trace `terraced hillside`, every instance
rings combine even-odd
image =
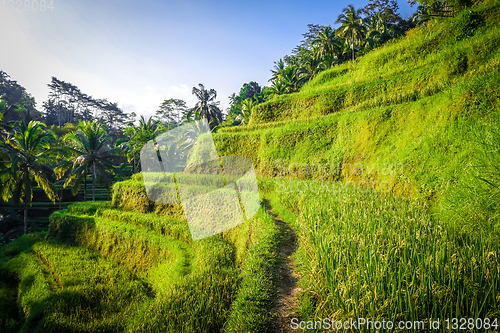
[[[484,1],[452,18],[435,18],[422,27],[409,31],[407,37],[393,41],[353,62],[348,62],[321,73],[296,93],[276,97],[256,107],[249,125],[220,129],[214,137],[220,155],[242,155],[252,159],[259,175],[275,177],[266,187],[272,194],[274,206],[293,228],[298,237],[298,248],[295,259],[300,290],[294,316],[313,324],[325,317],[343,321],[353,318],[370,318],[374,320],[415,320],[427,323],[434,318],[499,318],[499,279],[500,193],[499,189],[500,105],[500,2]],[[498,325],[487,329],[498,331]]]
[[[60,202],[52,202],[46,195],[41,188],[35,188],[33,192],[33,201],[28,210],[28,216],[30,221],[29,228],[29,232],[40,232],[48,229],[49,222],[49,217],[52,212],[61,209],[66,209],[71,203],[84,200],[85,192],[83,188],[75,195],[72,194],[72,191],[69,187],[61,191],[59,182],[56,187],[61,198]],[[5,243],[21,235],[23,231],[19,223],[23,213],[22,208],[15,205],[11,202],[7,203],[3,202],[0,205],[0,211],[5,216],[10,216],[7,220],[2,223],[0,227],[0,244]],[[110,192],[103,184],[96,186],[96,200],[109,200],[111,196]],[[87,200],[92,200],[92,193],[87,193]],[[90,180],[87,180],[87,187],[90,188]]]
[[[0,332],[289,332],[300,321],[313,333],[330,329],[333,322],[362,318],[379,321],[423,323],[415,331],[430,332],[430,322],[441,319],[440,331],[457,331],[444,325],[447,318],[465,318],[467,325],[463,332],[499,331],[500,303],[500,160],[498,152],[500,145],[500,4],[496,1],[484,1],[452,18],[439,18],[360,58],[321,73],[298,93],[277,97],[256,107],[250,125],[222,129],[213,135],[220,156],[246,156],[252,159],[259,177],[260,209],[253,218],[230,230],[193,242],[181,205],[155,203],[148,199],[141,173],[114,185],[111,201],[75,203],[51,215],[48,232],[30,233],[0,248]],[[368,326],[343,331],[372,332]]]
[[[498,131],[499,122],[500,48],[499,1],[485,1],[480,5],[463,11],[454,18],[445,17],[432,20],[426,26],[413,29],[404,38],[398,39],[368,53],[354,62],[347,62],[322,72],[297,93],[278,96],[258,106],[252,114],[249,126],[223,128],[214,136],[220,155],[243,155],[253,159],[258,174],[272,176],[280,175],[306,179],[341,181],[396,194],[401,194],[432,201],[452,194],[456,188],[469,182],[465,170],[474,165],[481,164],[482,141],[489,142],[491,133]]]
[[[52,214],[48,233],[28,234],[3,247],[0,253],[0,292],[3,309],[0,324],[3,331],[40,332],[240,332],[289,331],[292,317],[302,320],[368,318],[375,320],[421,320],[426,323],[433,318],[469,317],[494,319],[500,316],[500,264],[497,258],[500,248],[496,236],[479,232],[470,233],[436,217],[417,200],[393,197],[346,184],[284,179],[261,178],[258,184],[264,200],[261,209],[253,219],[224,233],[192,242],[186,221],[172,216],[178,216],[180,207],[173,206],[159,210],[152,202],[146,212],[118,209],[116,204],[127,198],[140,211],[145,203],[140,195],[131,200],[130,192],[146,193],[138,175],[131,180],[116,185],[113,202],[72,203],[66,210]],[[282,263],[291,259],[293,264],[287,268]],[[286,250],[295,241],[298,249]]]
[[[179,218],[180,206],[156,207],[145,198],[145,189],[140,174],[132,180],[115,185],[114,202],[85,202],[71,204],[68,209],[51,214],[49,232],[26,235],[2,248],[0,261],[2,304],[7,311],[3,312],[0,323],[2,330],[30,332],[114,332],[118,331],[137,332],[214,332],[223,330],[237,332],[269,327],[273,317],[270,313],[274,293],[273,270],[280,234],[271,217],[263,209],[251,220],[223,234],[193,242],[186,221]],[[129,203],[128,209],[122,206],[125,200]],[[144,194],[130,197],[131,192]]]

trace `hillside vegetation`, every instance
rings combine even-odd
[[[284,175],[308,179],[342,181],[387,192],[433,201],[451,195],[456,202],[458,184],[468,181],[470,166],[481,164],[480,153],[499,124],[500,47],[499,3],[492,1],[460,13],[454,18],[446,17],[433,19],[425,26],[410,30],[407,37],[394,40],[353,62],[348,62],[321,73],[297,93],[279,96],[256,107],[251,118],[250,125],[221,129],[214,138],[221,155],[244,155],[252,158],[260,175]]]
[[[225,233],[193,242],[185,218],[178,219],[179,205],[172,205],[156,214],[153,208],[145,209],[141,204],[142,196],[130,197],[130,192],[145,192],[144,185],[136,177],[131,181],[119,183],[113,192],[114,202],[90,202],[74,203],[65,210],[53,213],[50,218],[49,232],[25,235],[0,249],[0,299],[3,311],[0,316],[1,331],[42,332],[212,332],[224,330],[230,332],[250,331],[268,327],[272,318],[268,313],[272,305],[274,256],[279,239],[278,231],[271,218],[262,210],[253,219]],[[129,201],[131,207],[119,209],[118,198]],[[133,190],[134,180],[139,184]]]
[[[279,321],[289,324],[292,317],[313,323],[324,318],[342,321],[359,318],[382,321],[442,321],[442,331],[455,331],[444,326],[445,318],[483,318],[482,330],[498,331],[500,312],[500,175],[500,105],[500,3],[491,0],[461,12],[455,17],[437,18],[353,62],[347,62],[321,73],[296,93],[278,96],[255,107],[247,126],[220,128],[213,136],[220,156],[246,156],[252,159],[259,177],[260,208],[254,217],[233,228],[195,242],[180,204],[165,204],[149,201],[142,173],[114,184],[111,201],[73,203],[51,215],[48,231],[26,234],[0,248],[0,332],[266,332],[279,330]],[[283,288],[283,248],[291,242],[297,249],[290,260],[297,279],[292,308],[278,309]],[[205,182],[188,184],[189,194],[209,193],[215,186],[207,176]],[[156,184],[155,191],[164,193],[175,188]],[[150,173],[151,183],[164,174]],[[374,331],[364,326],[359,332]],[[467,326],[466,332],[479,331]]]

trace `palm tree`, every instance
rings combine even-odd
[[[342,61],[342,49],[340,49],[339,54],[334,56],[326,56],[322,58],[320,63],[319,66],[321,70],[325,70],[331,68]]]
[[[207,90],[200,82],[199,88],[193,87],[192,93],[197,97],[199,101],[191,111],[195,113],[201,118],[206,118],[208,123],[211,124],[211,127],[218,124],[222,122],[222,113],[218,106],[219,103],[215,101],[217,94],[214,89]]]
[[[303,60],[301,70],[300,78],[306,82],[307,82],[313,79],[322,69],[323,62],[319,59],[314,57],[307,57],[307,58]],[[327,55],[329,56],[325,56],[325,58],[332,57],[331,55]]]
[[[240,120],[242,125],[243,124],[248,124],[252,111],[256,104],[252,99],[246,99],[241,102],[242,108],[239,115],[236,118],[236,120]]]
[[[281,81],[282,81],[286,88],[286,92],[288,93],[292,93],[298,91],[300,87],[305,81],[305,80],[302,76],[302,74],[303,70],[294,66],[288,65],[280,76]]]
[[[340,51],[340,43],[335,35],[335,31],[329,26],[325,26],[318,34],[316,39],[312,43],[313,46],[317,46],[315,52],[318,58],[323,58],[327,56],[333,56],[337,55]]]
[[[55,154],[54,159],[57,165],[54,169],[55,175],[56,173],[56,178],[59,182],[59,210],[62,210],[62,203],[63,197],[64,183],[63,179],[67,177],[73,165],[73,152],[71,148],[65,142],[65,135],[76,130],[76,126],[70,123],[66,123],[62,129],[57,126],[53,125],[51,126],[50,131],[55,135],[56,139],[51,145],[52,150]],[[73,191],[74,196],[79,191]],[[85,189],[85,198],[86,196],[86,187]]]
[[[340,35],[345,39],[350,41],[352,52],[352,58],[354,61],[354,47],[356,43],[363,39],[364,35],[365,27],[363,23],[363,19],[361,17],[364,11],[363,9],[356,10],[352,5],[348,5],[338,17],[336,23],[342,24],[338,30]]]
[[[124,130],[124,134],[130,138],[128,141],[122,144],[123,149],[127,152],[128,161],[132,163],[135,172],[138,172],[140,167],[140,152],[142,148],[146,143],[155,138],[163,131],[163,125],[159,120],[155,120],[151,117],[146,121],[143,115],[139,118],[139,123],[138,127],[131,123]]]
[[[272,74],[272,76],[270,80],[267,81],[271,82],[269,81],[275,81],[283,72],[286,66],[284,61],[282,60],[284,59],[279,59],[279,61],[278,62],[274,62],[275,66],[274,64],[273,70],[271,70]]]
[[[3,200],[8,201],[11,197],[17,205],[22,200],[24,203],[24,233],[26,234],[28,230],[27,213],[32,201],[33,195],[32,181],[35,180],[51,200],[56,201],[57,197],[56,189],[51,183],[49,178],[54,175],[52,168],[46,163],[51,161],[48,153],[51,149],[49,143],[54,137],[53,133],[44,130],[45,124],[37,121],[31,121],[27,124],[21,120],[19,133],[14,128],[5,141],[0,141],[0,180],[2,184],[0,190]]]
[[[91,122],[85,121],[79,121],[78,130],[74,133],[70,133],[65,137],[66,141],[70,143],[73,151],[77,156],[74,161],[72,169],[66,182],[65,186],[70,185],[74,187],[79,188],[82,182],[85,182],[87,173],[90,171],[92,178],[93,200],[95,202],[95,190],[98,174],[106,184],[110,184],[111,177],[108,170],[114,170],[112,159],[121,156],[118,155],[119,149],[115,148],[110,148],[107,143],[110,139],[106,131],[106,126],[96,121]]]
[[[279,77],[273,81],[269,89],[269,96],[272,97],[276,96],[277,95],[281,95],[286,93],[286,85]]]
[[[393,34],[393,28],[388,28],[386,23],[380,13],[376,13],[370,20],[368,26],[367,40],[366,44],[367,44],[372,48],[379,45],[383,44],[391,38],[391,34]]]

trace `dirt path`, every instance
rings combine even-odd
[[[277,297],[274,311],[277,321],[275,327],[271,332],[276,333],[295,332],[290,326],[292,318],[297,317],[293,309],[296,308],[296,297],[301,288],[296,286],[298,277],[291,256],[297,250],[297,240],[296,235],[292,228],[284,221],[277,216],[271,209],[269,203],[267,203],[269,213],[281,230],[283,239],[279,250],[278,257],[277,274],[278,278],[277,287]]]

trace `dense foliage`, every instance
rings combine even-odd
[[[461,0],[453,1],[455,17],[443,13],[444,3],[422,0],[418,13],[408,21],[398,17],[396,1],[372,0],[361,10],[348,5],[338,18],[339,29],[313,24],[293,53],[276,62],[269,88],[250,81],[233,95],[225,122],[214,91],[201,85],[192,89],[199,102],[191,108],[181,99],[166,99],[152,118],[124,116],[114,103],[90,98],[73,85],[53,78],[45,115],[38,112],[33,98],[4,72],[0,72],[0,191],[3,201],[0,214],[23,211],[25,234],[0,246],[0,332],[267,332],[277,330],[281,319],[289,326],[291,317],[314,323],[323,318],[346,321],[355,318],[412,322],[451,318],[487,318],[489,325],[500,316],[500,155],[500,26],[500,6],[497,1],[486,0],[473,6]],[[261,204],[256,216],[229,230],[194,242],[183,205],[149,201],[140,167],[140,151],[144,144],[170,129],[203,116],[210,121],[214,142],[220,156],[245,156],[251,159],[258,176]],[[59,200],[59,210],[51,214],[43,228],[35,229],[37,214],[54,204],[36,200]],[[214,189],[210,178],[188,189],[193,193],[205,193]],[[80,202],[61,204],[65,186],[85,196],[70,199]],[[285,260],[298,283],[284,281]],[[285,288],[290,289],[292,303],[279,303]],[[93,201],[87,201],[87,182],[92,185]],[[30,204],[38,204],[40,209],[29,215]],[[188,138],[181,137],[182,144],[195,144]],[[285,247],[296,252],[288,258]],[[10,216],[0,216],[3,226]],[[158,172],[150,178],[165,176]],[[33,118],[45,120],[51,127]]]

